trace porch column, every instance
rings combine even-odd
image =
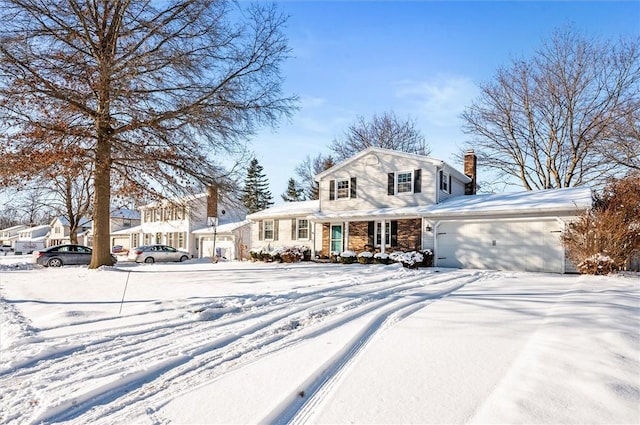
[[[381,223],[381,245],[380,250],[381,253],[385,253],[386,243],[386,220],[382,218]]]
[[[344,223],[344,251],[348,251],[349,249],[349,222],[347,221],[345,222]]]

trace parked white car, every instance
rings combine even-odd
[[[161,262],[182,262],[191,258],[191,256],[188,252],[176,249],[176,248],[166,245],[156,244],[151,245],[147,245],[136,247],[129,251],[128,258],[131,261],[148,263]]]

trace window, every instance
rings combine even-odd
[[[388,195],[396,195],[404,193],[421,193],[421,169],[416,169],[412,171],[405,171],[396,173],[394,172],[388,173],[387,187]]]
[[[376,246],[380,246],[381,244],[382,230],[382,224],[379,220],[377,223],[376,221],[376,234],[375,236]],[[390,245],[391,235],[391,223],[390,221],[386,221],[385,226],[385,245]]]
[[[413,190],[413,172],[402,172],[397,174],[397,188],[396,193],[411,193]]]
[[[301,219],[297,221],[297,239],[309,239],[309,224],[308,220],[305,219]]]
[[[265,220],[263,224],[263,238],[266,240],[273,240],[274,238],[274,220]]]
[[[145,210],[144,211],[144,222],[149,223],[147,222],[151,222],[152,215],[152,211],[148,209],[147,209]]]
[[[346,198],[350,197],[349,196],[349,180],[338,180],[337,182],[336,180],[337,195],[337,199]]]
[[[177,235],[177,247],[180,248],[185,248],[185,232],[179,232]]]
[[[356,198],[356,178],[352,177],[348,179],[334,180],[329,180],[329,200],[342,199]]]
[[[445,192],[447,193],[451,193],[451,176],[447,173],[441,170],[440,173],[440,189]]]
[[[131,227],[132,224],[131,219],[123,219],[123,227]]]
[[[132,247],[137,247],[139,244],[139,234],[135,233],[133,234],[132,235]]]
[[[54,229],[54,233],[57,234],[63,233],[61,231],[61,228],[58,226],[57,225]]]

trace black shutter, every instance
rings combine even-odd
[[[369,221],[368,224],[368,244],[372,246],[373,247],[374,246],[374,242],[375,222],[373,221]]]
[[[279,238],[279,219],[275,219],[274,222],[274,239],[272,240],[277,241]]]
[[[443,190],[444,180],[443,174],[444,174],[442,170],[440,170],[439,173],[439,186],[440,190]]]
[[[395,174],[393,173],[388,173],[388,195],[394,195],[395,193],[394,189],[395,183]]]
[[[421,191],[421,169],[418,169],[414,170],[414,187],[413,189],[414,193],[420,193]]]
[[[390,243],[392,247],[397,247],[398,245],[398,237],[397,233],[398,229],[398,222],[397,220],[393,220],[390,224],[391,237],[390,238]]]
[[[451,185],[452,183],[452,179],[451,175],[449,175],[448,184],[448,193],[452,193],[452,189]]]
[[[297,221],[294,217],[292,220],[291,218],[291,240],[296,240],[297,238],[297,228],[296,230],[297,225]]]
[[[335,180],[331,180],[329,183],[329,200],[334,200],[335,198]]]
[[[352,177],[351,179],[350,196],[352,198],[356,198],[356,177]]]
[[[259,232],[258,239],[260,240],[264,240],[263,223],[263,221],[262,220],[258,222]]]

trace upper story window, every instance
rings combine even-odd
[[[388,173],[388,195],[395,195],[405,193],[421,193],[421,169],[417,169],[412,171],[406,171],[394,173]]]
[[[440,182],[440,190],[441,190],[447,193],[451,193],[451,176],[447,173],[442,170],[439,172]]]
[[[336,194],[336,198],[340,199],[341,198],[348,198],[349,196],[349,180],[337,180],[336,183],[336,187],[337,191]]]
[[[402,172],[397,174],[396,193],[413,193],[413,172]]]
[[[344,179],[330,180],[329,185],[329,200],[342,199],[356,198],[356,177],[350,177],[352,178]]]

